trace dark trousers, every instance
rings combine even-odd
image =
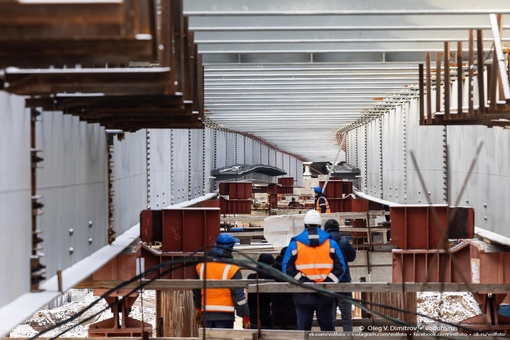
[[[317,320],[319,324],[321,331],[335,331],[334,319],[332,316],[333,303],[329,304],[315,305],[296,305],[297,322],[297,326],[298,330],[311,330],[312,327],[314,311],[315,311]]]
[[[336,305],[340,310],[341,314],[343,331],[346,332],[353,332],[352,311],[352,305],[350,301],[352,298],[352,292],[342,292],[337,294],[347,297],[345,299],[341,298],[337,299],[337,302],[333,309],[333,316],[336,320]]]
[[[205,321],[205,327],[208,328],[233,328],[234,321],[226,320],[208,320],[210,321]]]

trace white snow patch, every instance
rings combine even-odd
[[[93,295],[92,291],[88,291],[84,296],[82,301],[76,301],[70,302],[56,308],[39,310],[30,318],[10,332],[10,337],[21,338],[33,337],[42,331],[48,329],[62,321],[68,320],[98,299],[98,297]],[[99,321],[111,318],[113,315],[107,305],[106,301],[102,299],[89,310],[77,319],[55,329],[41,335],[44,338],[54,337],[73,326],[75,327],[60,336],[71,338],[84,338],[88,336],[88,331],[89,325]],[[142,293],[135,302],[132,307],[129,316],[138,320],[142,320],[142,313],[141,306],[143,297],[143,321],[152,324],[155,331],[155,292],[148,290]],[[92,316],[91,320],[85,321],[85,320]],[[100,311],[106,308],[102,313]]]
[[[417,312],[431,317],[437,319],[451,323],[456,324],[468,318],[481,314],[481,311],[477,302],[471,293],[455,292],[445,292],[441,293],[433,292],[423,292],[417,294]],[[419,325],[437,322],[426,317],[418,316],[417,321]]]
[[[471,293],[445,292],[441,293],[429,292],[417,293],[417,312],[437,319],[455,324],[465,319],[481,314],[478,304]],[[80,302],[70,302],[56,308],[39,310],[23,324],[17,327],[10,333],[10,337],[25,338],[35,336],[41,331],[54,325],[58,322],[69,319],[98,298],[89,291]],[[129,316],[138,320],[142,320],[142,310],[141,306],[143,301],[143,321],[152,324],[155,331],[155,292],[148,290],[142,293],[133,305]],[[90,324],[113,317],[111,310],[107,309],[101,314],[63,334],[63,337],[71,338],[76,337],[84,338],[88,336],[88,328]],[[40,337],[54,337],[63,331],[103,309],[107,306],[105,301],[101,300],[93,308],[73,323],[45,333]],[[418,325],[428,325],[436,322],[429,318],[418,316]]]

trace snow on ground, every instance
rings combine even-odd
[[[481,311],[477,302],[471,293],[453,292],[445,292],[441,293],[433,292],[423,292],[417,294],[417,312],[440,320],[449,322],[454,324],[471,317],[481,314]],[[417,319],[418,324],[425,324],[434,322],[433,320],[419,316]]]
[[[465,319],[481,313],[478,304],[470,293],[437,293],[425,292],[417,294],[417,312],[432,317],[455,324]],[[56,308],[40,310],[24,323],[16,328],[10,333],[10,337],[23,338],[31,337],[63,320],[67,320],[97,299],[90,290],[84,297],[83,301],[77,302],[70,302]],[[143,320],[153,325],[155,330],[155,292],[148,290],[138,297],[131,310],[130,317],[142,321],[142,302],[143,304]],[[110,310],[105,311],[62,335],[67,338],[80,337],[88,337],[88,325],[113,316]],[[82,321],[101,310],[107,307],[106,301],[102,300],[95,305],[93,309],[78,319]],[[54,337],[71,326],[69,325],[45,333],[40,337]],[[418,317],[418,325],[433,323],[434,321],[424,317]],[[70,325],[76,325],[77,321]]]
[[[40,332],[54,326],[58,323],[69,319],[99,298],[90,291],[84,295],[83,301],[75,302],[69,302],[59,307],[39,310],[33,316],[10,332],[10,337],[23,338],[35,336]],[[101,299],[91,310],[86,312],[76,320],[54,330],[49,331],[40,337],[54,337],[73,326],[74,328],[61,335],[61,337],[87,337],[89,325],[99,321],[111,318],[113,316],[104,299]],[[138,298],[133,305],[129,316],[138,320],[142,320],[142,311],[141,306],[143,302],[143,320],[152,325],[155,330],[155,291],[144,291]],[[92,316],[90,320],[84,321]],[[83,324],[78,325],[82,320]],[[106,310],[100,313],[104,309]]]

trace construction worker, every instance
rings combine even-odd
[[[297,326],[296,308],[295,308],[293,295],[285,292],[274,292],[270,293],[271,299],[271,320],[273,329],[296,330]],[[272,265],[278,271],[282,272],[282,267],[283,259],[288,247],[284,247],[276,258]],[[274,281],[281,282],[285,282],[281,277],[276,276]]]
[[[282,268],[285,273],[302,283],[313,282],[331,282],[336,283],[340,282],[346,270],[346,264],[338,244],[326,232],[321,229],[322,219],[320,213],[315,210],[309,210],[304,217],[304,231],[291,239],[283,260]],[[336,298],[317,293],[295,293],[294,298],[296,309],[298,330],[311,330],[313,319],[315,311],[317,320],[322,331],[335,331],[335,318],[333,318],[332,311]]]
[[[288,203],[288,207],[299,207],[300,205],[300,203],[296,201],[295,197],[292,197],[290,202]]]
[[[351,282],[352,280],[350,273],[348,262],[353,262],[356,257],[356,250],[352,247],[347,238],[341,235],[338,221],[335,219],[330,219],[325,222],[324,227],[325,231],[329,233],[332,238],[337,242],[346,262],[346,270],[341,282]],[[352,311],[352,306],[351,301],[353,297],[352,292],[340,292],[339,294],[346,298],[338,298],[333,310],[334,317],[336,318],[336,306],[340,309],[342,321],[342,327],[344,332],[353,332]]]
[[[315,199],[315,210],[316,210],[320,213],[331,213],[331,211],[328,200],[327,199],[320,186],[316,186],[314,187]]]
[[[248,303],[250,311],[250,318],[251,328],[255,329],[259,329],[259,320],[260,322],[260,328],[265,329],[272,329],[271,314],[271,297],[270,293],[248,293]],[[257,262],[263,264],[270,266],[274,263],[274,256],[266,252],[259,255]],[[259,273],[252,273],[247,276],[247,279],[258,279],[273,279],[273,276],[268,273],[263,272]],[[259,265],[259,267],[264,268],[264,267]]]
[[[249,313],[249,309],[245,292],[243,288],[207,288],[205,294],[203,289],[193,289],[193,295],[194,305],[196,309],[195,320],[198,325],[202,324],[208,328],[232,328],[235,320],[235,313],[243,319],[243,328],[250,328]],[[221,280],[242,279],[242,275],[239,267],[233,264],[217,262],[203,262],[196,265],[197,278],[211,280]],[[239,240],[226,233],[222,233],[217,238],[215,247],[207,254],[209,259],[213,258],[220,262],[223,259],[233,259],[232,252],[234,246]]]

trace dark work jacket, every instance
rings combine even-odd
[[[270,293],[272,308],[271,318],[272,324],[274,329],[286,329],[288,330],[293,329],[297,329],[297,320],[295,307],[294,303],[293,294],[289,293]],[[282,271],[283,255],[278,255],[275,260],[272,266],[277,270]],[[275,278],[275,281],[280,282],[286,282],[279,278]]]
[[[309,247],[313,247],[313,241],[318,242],[318,246],[330,239],[330,246],[329,255],[333,260],[333,268],[330,274],[323,282],[341,282],[345,272],[346,266],[346,262],[340,249],[336,241],[333,240],[330,235],[320,228],[308,227],[301,233],[292,238],[284,256],[282,267],[284,272],[288,275],[302,282],[312,282],[306,276],[298,274],[301,272],[296,267],[295,263],[298,257],[297,250],[297,241]],[[296,305],[322,305],[333,304],[335,298],[317,293],[296,293],[294,296],[294,301]],[[329,277],[334,276],[334,281]],[[315,236],[311,240],[309,236]],[[330,251],[334,248],[334,252]]]
[[[351,282],[352,280],[350,273],[349,266],[347,262],[351,262],[355,260],[356,256],[356,251],[351,245],[348,240],[340,235],[339,231],[331,230],[326,230],[335,241],[337,242],[346,262],[346,270],[344,275],[340,281],[343,282]]]
[[[252,327],[258,328],[258,321],[257,316],[260,320],[261,328],[266,329],[272,329],[271,314],[271,302],[270,293],[248,293],[248,302],[250,314],[250,322]],[[272,277],[263,273],[259,273],[258,279],[272,279]],[[253,273],[248,275],[247,279],[257,279],[257,273]],[[257,302],[257,294],[258,296],[258,305]]]

